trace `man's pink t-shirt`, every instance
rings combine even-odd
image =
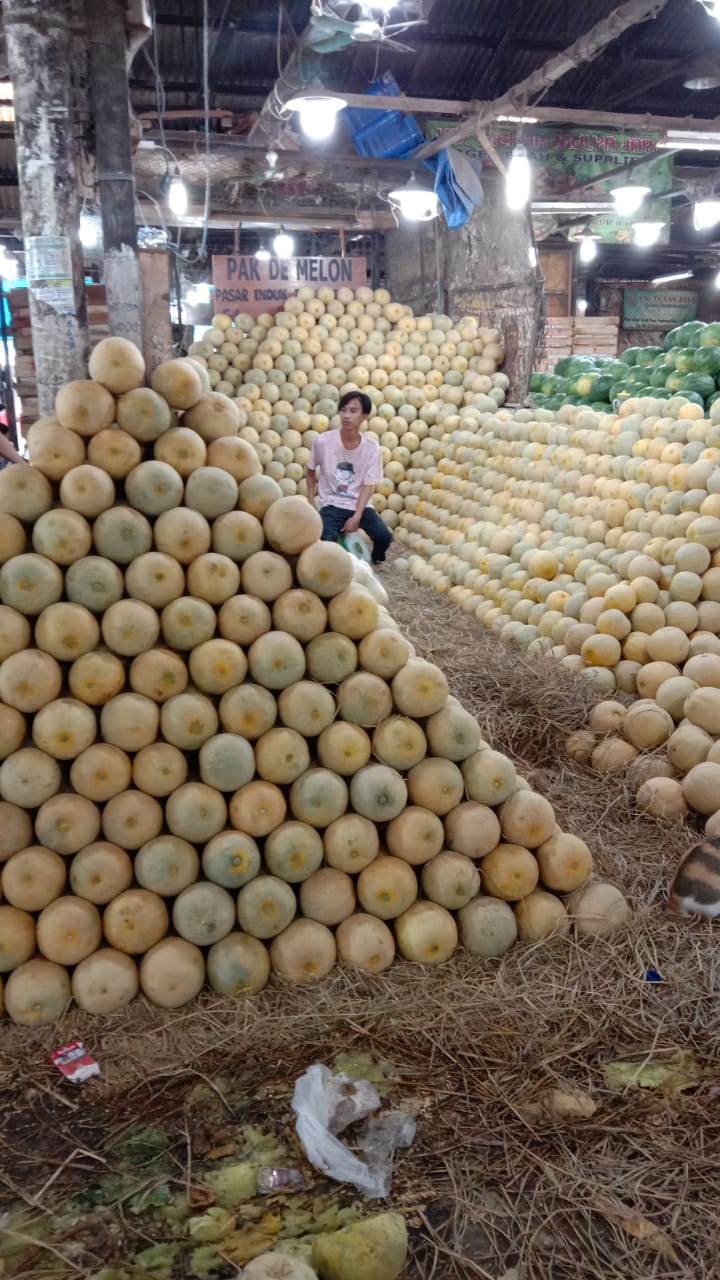
[[[314,438],[307,466],[310,470],[319,471],[318,494],[320,508],[331,506],[355,512],[361,487],[365,485],[375,485],[383,481],[383,468],[380,448],[376,440],[368,435],[361,435],[359,447],[350,451],[343,446],[340,429],[335,429]]]

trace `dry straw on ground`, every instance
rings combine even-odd
[[[235,1118],[288,1125],[293,1079],[308,1065],[347,1050],[369,1051],[392,1065],[400,1082],[397,1097],[417,1099],[420,1109],[416,1144],[398,1159],[392,1205],[408,1214],[413,1254],[406,1274],[414,1280],[516,1280],[638,1280],[642,1277],[718,1280],[720,1099],[713,1079],[720,1026],[717,928],[677,920],[664,905],[671,868],[695,834],[688,826],[669,827],[639,815],[624,781],[600,777],[564,759],[566,733],[584,725],[591,698],[583,684],[548,661],[529,659],[502,645],[465,614],[389,568],[384,575],[395,617],[419,649],[447,671],[453,691],[479,718],[488,741],[511,755],[529,781],[553,802],[561,824],[589,840],[600,874],[624,888],[635,910],[630,930],[616,937],[515,948],[499,962],[481,963],[462,955],[434,973],[399,963],[379,980],[339,972],[316,990],[272,988],[236,1008],[209,994],[188,1009],[168,1014],[136,1001],[126,1013],[101,1021],[71,1012],[62,1027],[33,1034],[3,1023],[0,1045],[0,1133],[4,1147],[0,1188],[43,1212],[61,1189],[95,1180],[106,1168],[108,1137],[130,1121],[163,1122],[177,1138],[178,1177],[193,1178],[183,1100],[198,1078],[234,1078],[240,1089],[233,1102]],[[698,1086],[683,1094],[651,1089],[608,1090],[602,1068],[615,1059],[667,1061],[680,1051],[691,1052],[701,1068]],[[90,1239],[55,1243],[73,1277],[119,1262],[150,1242],[146,1227],[125,1219],[120,1233],[111,1215]],[[70,1035],[83,1035],[103,1065],[102,1079],[76,1093],[50,1074],[47,1052]],[[592,1117],[571,1120],[529,1119],[524,1108],[550,1086],[580,1090],[598,1106]],[[656,969],[665,981],[648,983],[646,970]],[[45,1275],[37,1262],[23,1275]],[[626,1223],[607,1221],[613,1207]]]

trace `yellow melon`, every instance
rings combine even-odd
[[[407,777],[408,796],[412,804],[421,806],[443,816],[460,803],[464,795],[464,781],[460,769],[450,760],[432,757],[427,757],[409,770]]]
[[[249,783],[238,789],[231,798],[229,806],[230,818],[235,828],[255,838],[266,836],[284,821],[287,809],[285,798],[281,790],[272,783],[256,780]]]
[[[160,620],[163,639],[169,647],[187,651],[212,638],[215,631],[216,617],[212,606],[205,601],[189,596],[184,596],[170,602],[162,611]]]
[[[181,565],[188,565],[199,555],[208,551],[211,544],[211,531],[207,519],[198,511],[179,506],[164,512],[156,519],[153,532],[156,549],[173,558]]]
[[[444,834],[442,821],[435,813],[426,808],[409,805],[388,824],[385,837],[388,850],[391,854],[412,865],[421,865],[439,853],[443,846]]]
[[[387,855],[380,855],[361,871],[357,881],[356,888],[358,899],[365,912],[385,920],[397,918],[416,900],[418,888],[416,876],[409,864],[403,860]]]
[[[336,945],[332,932],[325,926],[314,920],[297,919],[278,936],[273,939],[270,950],[270,958],[273,971],[280,977],[290,982],[305,983],[317,981],[328,975],[336,961]]]
[[[278,707],[274,697],[270,691],[249,683],[245,683],[231,689],[221,698],[218,710],[221,723],[227,732],[238,734],[247,739],[252,740],[258,738],[273,726],[276,720]]]
[[[82,436],[91,436],[111,425],[115,417],[115,400],[108,390],[97,382],[89,380],[76,380],[65,383],[58,392],[55,399],[55,415],[62,425]]]
[[[378,627],[379,615],[378,603],[373,596],[366,588],[354,584],[345,590],[332,596],[328,605],[328,614],[329,626],[333,631],[355,640],[361,639]]]
[[[221,392],[211,391],[199,396],[184,415],[184,424],[199,434],[207,442],[235,436],[241,422],[239,408],[232,399]]]
[[[64,967],[46,960],[37,958],[29,960],[11,973],[5,987],[5,1006],[8,1014],[17,1024],[32,1028],[48,1025],[58,1021],[68,1006],[71,996],[70,976]]]
[[[52,487],[46,476],[39,470],[21,463],[7,465],[0,473],[0,511],[24,523],[33,523],[39,519],[41,515],[50,509],[53,499]]]
[[[483,858],[480,869],[484,891],[492,896],[508,901],[515,901],[524,898],[536,888],[539,877],[539,869],[537,861],[533,855],[527,848],[511,843],[502,843]]]
[[[28,912],[40,911],[52,901],[61,895],[66,882],[67,870],[65,861],[56,853],[41,846],[29,846],[13,854],[4,865],[0,882],[3,894],[10,905]]]
[[[138,655],[131,664],[129,672],[129,682],[135,693],[156,703],[163,703],[170,698],[183,693],[188,683],[188,670],[180,655],[164,648],[154,648],[146,653]]]
[[[26,649],[10,655],[0,663],[0,697],[4,703],[24,713],[33,713],[57,697],[62,685],[62,670],[54,657],[44,651],[35,649]]]
[[[238,484],[250,477],[261,473],[262,467],[256,452],[248,442],[235,436],[228,435],[212,439],[207,452],[208,464],[228,472]]]
[[[202,858],[203,871],[208,880],[229,889],[238,889],[257,875],[260,867],[260,853],[257,845],[251,837],[240,831],[226,830],[215,834],[204,847]],[[268,857],[267,851],[274,832],[266,840],[265,851],[267,864],[272,874],[278,874],[273,864],[275,860]]]
[[[116,656],[102,650],[96,650],[85,654],[75,660],[68,673],[68,683],[70,691],[75,698],[91,706],[101,706],[122,691],[125,680],[125,668]]]
[[[35,748],[22,748],[6,757],[0,768],[0,793],[12,807],[35,808],[56,794],[61,785],[62,775],[58,761]],[[0,836],[0,849],[3,842]]]
[[[96,736],[96,719],[92,709],[77,699],[61,698],[47,704],[37,712],[33,720],[32,735],[34,744],[41,750],[59,760],[73,760],[91,746]]]
[[[102,830],[106,839],[128,850],[135,850],[158,835],[163,825],[163,808],[156,799],[140,791],[129,789],[110,799],[105,805],[102,815]]]
[[[147,842],[135,855],[134,864],[135,877],[141,887],[163,897],[173,897],[197,879],[200,864],[197,852],[189,842],[177,836],[163,834]]]
[[[217,711],[211,699],[192,689],[169,698],[162,704],[160,714],[160,728],[165,741],[185,751],[197,749],[209,738],[217,732],[219,720]]]
[[[64,507],[87,518],[93,518],[114,504],[116,497],[112,478],[103,470],[91,464],[83,464],[66,471],[60,485],[60,499]]]
[[[298,581],[302,587],[323,598],[331,598],[348,589],[353,581],[353,568],[352,557],[337,543],[314,541],[301,552],[297,562],[296,571]]]
[[[451,913],[435,902],[419,901],[414,903],[395,920],[395,930],[398,949],[403,958],[422,964],[432,966],[445,962],[455,951],[458,941],[457,926]]]
[[[296,914],[297,904],[294,892],[288,884],[276,877],[268,875],[261,875],[248,882],[240,889],[237,899],[237,917],[242,930],[254,937],[264,939],[274,938],[288,926]]]
[[[171,408],[167,398],[156,391],[142,386],[122,394],[117,402],[117,421],[120,427],[135,440],[141,442],[152,442],[170,428],[172,420]],[[189,384],[193,381],[191,372],[188,376]]]
[[[218,627],[222,636],[239,644],[249,646],[261,635],[269,631],[272,625],[271,613],[266,603],[255,597],[247,595],[238,595],[223,603],[218,614]]]
[[[114,395],[120,394],[141,386],[145,375],[145,362],[141,352],[132,342],[121,337],[108,337],[100,341],[93,349],[89,357],[88,370],[91,379],[98,382]]]
[[[555,816],[551,805],[546,799],[529,790],[515,792],[504,804],[500,816],[503,835],[508,842],[521,845],[532,850],[548,840],[555,832]]]
[[[386,924],[377,917],[363,913],[356,913],[348,917],[339,924],[336,931],[336,941],[338,956],[343,964],[371,973],[381,973],[391,965],[395,955],[395,943],[392,933]]]
[[[379,837],[376,825],[358,814],[347,813],[330,824],[323,833],[323,842],[325,858],[328,865],[351,874],[361,871],[377,857],[379,850]]]
[[[180,358],[163,362],[154,369],[151,380],[153,390],[167,402],[172,408],[188,410],[200,400],[202,393],[202,380],[197,370],[189,360]],[[122,426],[128,425],[121,421]],[[193,426],[192,420],[188,425]]]
[[[204,441],[198,433],[186,426],[169,429],[154,442],[154,458],[170,465],[181,477],[186,477],[199,467],[205,465],[207,458],[207,449]]]
[[[67,966],[75,965],[99,947],[102,933],[100,916],[94,904],[82,898],[68,895],[56,899],[43,909],[37,920],[37,946],[46,959]]]
[[[104,1016],[121,1011],[136,997],[139,987],[139,979],[136,965],[130,956],[110,948],[102,948],[81,961],[73,971],[71,984],[72,996],[78,1007],[87,1013]]]
[[[173,925],[180,936],[197,945],[212,945],[231,931],[235,922],[235,903],[230,893],[218,884],[199,881],[182,890],[176,898],[173,906],[172,917]]]
[[[153,529],[146,517],[126,506],[116,506],[101,513],[96,519],[93,526],[93,539],[97,553],[120,565],[129,564],[139,556],[149,551],[152,545]]]
[[[71,793],[63,793],[52,796],[41,805],[35,817],[35,829],[39,842],[63,855],[73,854],[96,839],[100,829],[101,815],[96,805],[84,797]]]
[[[320,515],[307,500],[299,496],[287,496],[280,499],[269,507],[263,518],[263,526],[266,539],[271,548],[286,555],[298,555],[322,537],[322,521]]]
[[[548,889],[568,894],[586,882],[592,871],[592,856],[588,847],[583,840],[576,836],[559,831],[539,846],[536,853],[542,883]]]
[[[180,564],[171,556],[161,552],[149,552],[139,556],[128,566],[125,576],[125,584],[128,595],[132,598],[146,603],[154,608],[162,608],[185,593],[185,575]]]
[[[0,905],[0,973],[8,973],[31,958],[35,949],[36,933],[35,922],[30,914],[13,906]]]
[[[165,814],[167,825],[172,833],[186,838],[195,843],[204,843],[219,832],[225,825],[227,817],[227,806],[224,798],[220,792],[202,782],[186,782],[176,789],[166,801]]]
[[[412,659],[396,673],[392,681],[392,692],[397,709],[414,720],[430,716],[441,710],[447,700],[448,688],[445,676],[435,665],[422,660]]]
[[[88,845],[75,854],[70,867],[70,884],[74,894],[97,905],[104,905],[131,886],[133,878],[133,863],[127,852],[114,843],[99,841]]]
[[[144,993],[151,1002],[163,1008],[173,1009],[178,1008],[192,1000],[199,994],[205,979],[205,964],[202,952],[193,944],[182,938],[166,938],[153,945],[143,957],[140,966],[140,984]]]
[[[247,512],[238,510],[225,513],[213,521],[212,534],[212,546],[214,551],[227,556],[237,563],[241,563],[263,548],[264,542],[263,528],[258,518]]]
[[[381,677],[385,680],[391,680],[409,661],[411,652],[409,643],[400,633],[389,628],[379,627],[362,638],[358,646],[360,664],[363,669]]]
[[[114,425],[93,436],[88,442],[87,455],[88,460],[92,465],[101,469],[114,479],[123,479],[142,459],[142,451],[140,445],[129,432]]]
[[[329,926],[335,926],[352,914],[355,908],[355,892],[352,879],[348,874],[335,868],[325,867],[319,869],[301,883],[299,895],[300,905],[303,916]]]
[[[242,574],[242,583],[244,591],[268,603],[274,601],[292,586],[292,570],[287,560],[275,552],[261,550],[249,556],[243,563]]]
[[[25,719],[21,712],[10,706],[0,703],[0,761],[16,751],[20,748],[26,737],[27,727]]]
[[[0,566],[8,560],[23,553],[27,544],[25,532],[19,520],[7,512],[0,510]]]
[[[135,786],[141,791],[149,795],[161,798],[169,795],[186,781],[188,769],[187,757],[176,747],[166,742],[155,742],[141,749],[134,757],[132,764],[132,779]]]
[[[23,615],[30,616],[39,614],[45,607],[58,601],[62,595],[63,585],[62,571],[53,561],[44,556],[28,553],[14,556],[5,562],[0,569],[0,595],[4,604],[13,608]],[[7,474],[7,467],[0,475]]]
[[[304,644],[323,632],[327,622],[327,611],[322,601],[313,593],[303,589],[291,589],[280,596],[273,604],[272,615],[274,629],[288,633]]]
[[[56,420],[48,419],[45,424],[37,422],[30,427],[27,433],[27,451],[30,464],[41,472],[51,481],[60,481],[69,469],[81,465],[85,460],[85,446],[83,440],[76,433],[61,425]]]
[[[429,900],[450,910],[457,910],[468,904],[480,891],[480,874],[470,859],[460,853],[444,851],[438,853],[424,865],[421,874],[421,883],[424,894]]]
[[[445,816],[445,840],[449,850],[462,853],[471,858],[482,858],[499,844],[501,833],[500,824],[495,812],[489,807],[476,801],[468,801],[458,805]]]
[[[127,954],[140,954],[147,951],[166,934],[169,923],[167,909],[161,897],[145,889],[130,889],[116,896],[107,906],[103,916],[103,928],[105,936],[111,946]]]
[[[570,928],[570,920],[561,901],[553,895],[540,890],[535,890],[516,905],[515,912],[519,940],[525,942],[534,942],[566,936]]]
[[[155,741],[159,726],[159,708],[151,699],[135,693],[121,693],[104,703],[100,715],[101,734],[104,740],[126,751],[135,752]]]

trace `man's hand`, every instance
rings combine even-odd
[[[348,534],[357,531],[360,525],[361,516],[356,513],[354,513],[345,523],[342,529],[343,533]]]

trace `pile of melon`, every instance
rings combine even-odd
[[[385,478],[372,501],[389,527],[395,528],[403,503],[395,488],[403,482],[408,468],[418,466],[430,428],[438,425],[451,432],[465,410],[494,412],[504,401],[509,379],[498,371],[505,354],[499,331],[479,327],[475,319],[467,316],[456,323],[444,314],[415,317],[411,308],[392,301],[386,289],[317,288],[303,285],[275,316],[217,315],[201,340],[190,347],[190,356],[204,363],[213,390],[232,399],[239,412],[240,435],[254,445],[266,473],[278,482],[284,494],[305,493],[304,471],[314,436],[339,423],[336,417],[337,400],[348,390],[363,390],[374,406],[366,428],[381,445]]]
[[[449,434],[432,427],[421,467],[408,470],[402,493],[405,505],[395,536],[411,552],[408,567],[415,578],[444,593],[499,635],[536,653],[549,653],[571,670],[580,672],[602,696],[616,691],[646,697],[645,667],[661,661],[668,676],[679,674],[686,658],[720,651],[720,403],[704,418],[702,408],[678,398],[668,401],[628,400],[616,417],[568,406],[557,412],[501,409]]]
[[[626,917],[620,892],[591,880],[592,856],[583,841],[558,829],[552,807],[517,776],[512,762],[483,743],[477,723],[449,694],[443,672],[416,657],[387,612],[354,577],[354,560],[339,545],[320,542],[321,518],[303,497],[283,496],[206,388],[203,367],[186,358],[160,365],[146,388],[141,354],[122,339],[106,339],[92,353],[89,379],[68,384],[58,393],[55,416],[34,424],[27,437],[31,463],[0,472],[0,960],[6,1011],[20,1024],[39,1025],[57,1019],[72,996],[83,1010],[104,1014],[124,1007],[140,989],[159,1006],[176,1007],[195,997],[206,982],[221,995],[242,996],[261,990],[272,972],[291,983],[317,980],[339,961],[374,974],[388,968],[395,954],[430,966],[448,958],[459,943],[480,956],[500,955],[518,938],[534,941],[568,932],[573,915],[580,933],[603,932]]]

